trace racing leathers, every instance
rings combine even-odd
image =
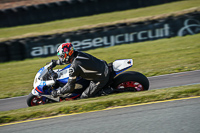
[[[85,79],[90,81],[90,85],[85,89],[80,98],[85,98],[97,96],[98,92],[108,83],[109,79],[110,71],[109,71],[107,63],[105,61],[97,59],[97,58],[89,54],[78,51],[75,51],[74,54],[73,60],[69,69],[69,76],[68,83],[63,87],[58,90],[57,93],[63,94],[72,92],[75,88],[75,84],[77,77],[81,77]],[[63,63],[59,60],[53,62],[54,66],[57,65],[63,65]]]

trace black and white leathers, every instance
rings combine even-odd
[[[97,59],[97,58],[89,54],[77,51],[75,51],[73,60],[70,68],[69,69],[69,78],[68,82],[64,87],[59,90],[59,93],[63,93],[62,94],[71,92],[74,90],[75,86],[76,78],[80,76],[81,77],[83,78],[91,81],[89,86],[83,93],[81,97],[84,98],[93,96],[106,85],[109,79],[109,71],[107,63],[105,61]],[[56,61],[58,62],[57,64],[61,65],[60,61]]]

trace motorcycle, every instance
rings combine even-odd
[[[81,95],[84,90],[89,86],[90,83],[91,82],[87,80],[80,77],[77,78],[75,88],[73,92],[62,95],[55,98],[51,95],[51,91],[54,89],[59,89],[57,88],[62,87],[68,82],[69,74],[69,69],[71,65],[72,64],[70,64],[65,67],[66,68],[53,70],[52,70],[48,68],[52,65],[50,63],[40,69],[37,73],[34,80],[33,84],[33,88],[32,92],[28,95],[27,100],[27,105],[30,106],[34,106],[48,103],[65,101],[78,99]],[[146,76],[141,73],[134,71],[129,71],[123,72],[133,66],[133,60],[131,59],[121,59],[108,64],[109,68],[111,72],[109,81],[107,85],[113,88],[118,92],[131,92],[144,91],[149,89],[149,82]],[[57,73],[57,78],[55,79],[52,75],[52,73]]]

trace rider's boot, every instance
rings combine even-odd
[[[59,97],[57,96],[63,95],[61,92],[61,87],[60,87],[56,90],[52,90],[51,95],[55,98]]]

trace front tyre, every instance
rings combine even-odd
[[[46,103],[43,101],[45,101],[42,96],[40,97],[36,96],[31,93],[30,93],[27,98],[27,104],[29,107],[43,104]]]
[[[149,88],[149,81],[146,76],[141,73],[133,71],[129,71],[125,72],[116,77],[113,81],[114,81],[112,85],[112,87],[116,89],[116,90],[120,92],[135,91],[141,91],[148,90]]]

